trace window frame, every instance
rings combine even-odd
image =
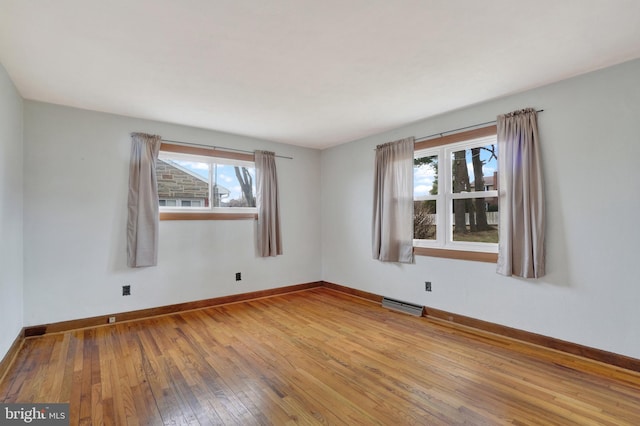
[[[437,212],[443,212],[436,215],[436,240],[413,240],[413,250],[416,255],[496,263],[498,258],[498,244],[491,243],[490,247],[484,246],[485,243],[457,242],[449,241],[449,236],[444,232],[453,232],[449,228],[453,226],[451,217],[452,209],[452,200],[458,198],[471,199],[481,197],[477,194],[461,196],[449,191],[451,187],[451,155],[456,149],[476,140],[492,137],[497,137],[497,125],[493,125],[444,136],[439,138],[416,142],[414,146],[414,155],[420,153],[426,156],[438,155],[439,195],[431,195],[423,198],[436,200]],[[498,190],[491,190],[489,196],[483,194],[483,198],[496,198],[500,199]],[[441,175],[445,177],[444,185],[440,184]],[[501,170],[498,169],[498,177]]]
[[[168,220],[257,220],[258,216],[257,207],[223,207],[224,211],[214,211],[195,208],[191,210],[174,210],[159,207],[159,220],[163,221]],[[160,152],[190,155],[243,161],[247,161],[255,164],[255,157],[253,154],[221,150],[214,147],[209,148],[181,145],[162,142]]]

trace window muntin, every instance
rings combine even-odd
[[[414,246],[455,250],[497,253],[498,241],[497,141],[495,135],[491,135],[417,150],[414,155]],[[476,189],[476,180],[480,185]]]
[[[160,151],[156,167],[158,187],[160,212],[189,212],[252,213],[256,212],[255,203],[255,163],[251,161]]]

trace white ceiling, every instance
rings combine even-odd
[[[529,89],[640,56],[640,0],[197,0],[0,0],[0,60],[24,98],[95,110],[219,130],[308,147],[325,148],[476,103]]]

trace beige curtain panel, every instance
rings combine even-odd
[[[262,257],[267,257],[281,255],[283,252],[281,238],[279,194],[278,188],[275,155],[273,152],[263,151],[255,151],[255,158],[256,182],[256,203],[258,212],[257,231],[257,242],[258,254]]]
[[[385,262],[413,263],[413,172],[414,138],[408,138],[380,145],[376,149],[374,180],[374,197],[372,231],[372,244],[373,258]]]
[[[545,275],[545,251],[544,247],[545,229],[545,211],[543,185],[536,111],[532,109],[524,109],[497,117],[497,136],[499,153],[500,183],[500,219],[499,232],[500,236],[497,272],[502,275],[529,278],[538,278]]]
[[[132,143],[130,161],[128,203],[127,238],[127,263],[129,267],[157,266],[159,215],[159,209],[156,174],[155,168],[161,144],[161,136],[138,133],[131,133]]]

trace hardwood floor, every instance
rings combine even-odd
[[[389,311],[371,302],[321,287],[296,293],[147,319],[26,339],[17,359],[0,384],[0,402],[70,402],[71,424],[159,425],[164,424],[309,424],[424,425],[481,424],[640,425],[640,374],[454,325]]]

